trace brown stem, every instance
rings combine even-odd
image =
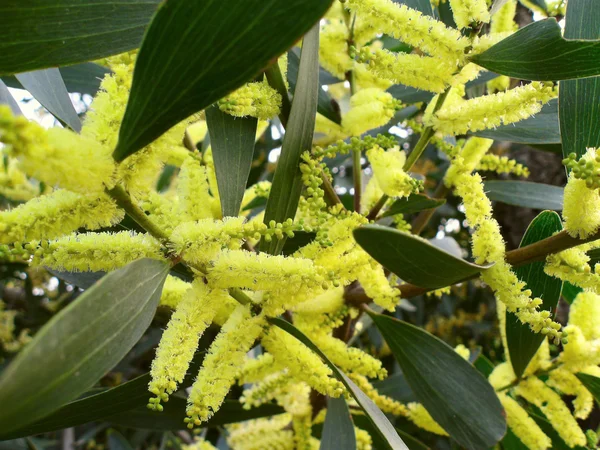
[[[342,204],[340,199],[330,181],[328,176],[323,172],[322,172],[321,176],[323,183],[324,196],[325,200],[330,207],[337,204]]]
[[[370,220],[374,220],[378,217],[377,216],[389,198],[390,197],[384,194],[373,207],[369,212],[366,218]]]

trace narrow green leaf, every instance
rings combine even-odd
[[[480,354],[475,361],[473,365],[481,374],[487,379],[494,369],[494,365],[487,357],[482,354]]]
[[[317,94],[319,87],[318,73],[319,47],[319,30],[318,25],[311,29],[304,38],[300,60],[298,80],[292,104],[291,112],[283,142],[281,153],[274,176],[272,186],[266,208],[264,223],[268,224],[272,220],[278,223],[283,222],[289,218],[294,218],[302,189],[301,173],[299,167],[300,157],[303,152],[311,148],[314,133],[315,119],[317,107]],[[261,241],[261,249],[272,254],[279,253],[284,244],[285,240],[274,240],[270,243]]]
[[[471,60],[482,67],[497,73],[520,79],[545,81],[550,80],[564,80],[591,77],[600,75],[600,41],[580,40],[572,40],[563,38],[561,29],[554,18],[550,18],[531,23],[479,55],[472,57]]]
[[[0,402],[3,406],[0,412],[0,419],[5,433],[15,430],[46,416],[61,406],[78,397],[87,390],[110,369],[115,366],[140,338],[150,324],[159,301],[162,287],[169,270],[168,264],[154,260],[144,259],[133,263],[104,277],[100,281],[54,317],[39,331],[28,345],[0,375]]]
[[[423,102],[429,102],[433,98],[435,94],[415,88],[400,84],[395,85],[387,89],[387,92],[391,94],[395,98],[407,104]]]
[[[110,430],[107,434],[108,440],[108,446],[109,450],[133,450],[132,446],[129,443],[122,434],[114,430]]]
[[[477,136],[502,141],[529,144],[561,144],[561,138],[559,125],[558,102],[556,98],[545,104],[539,113],[525,120],[512,124],[499,126],[493,129],[480,131],[473,134]]]
[[[534,333],[529,326],[521,323],[515,314],[507,311],[506,316],[506,334],[509,357],[515,373],[518,378],[523,374],[531,359],[535,354],[545,338],[541,333]],[[516,268],[515,272],[518,278],[527,284],[527,288],[531,290],[533,297],[541,298],[543,302],[541,309],[550,311],[554,315],[562,291],[562,281],[557,278],[548,276],[544,271],[544,261],[529,264]],[[561,218],[555,211],[544,211],[533,220],[526,231],[519,247],[524,247],[549,237],[563,228]]]
[[[386,449],[386,444],[379,436],[371,423],[364,415],[354,415],[353,418],[354,424],[359,428],[366,431],[371,435],[373,444],[372,449],[376,450]],[[430,450],[430,448],[426,445],[406,432],[396,427],[396,431],[409,450]]]
[[[528,0],[527,4],[524,2],[520,0],[520,3],[527,8],[529,8],[529,4],[536,6],[543,12],[547,12],[548,8],[546,3],[545,0]]]
[[[54,116],[60,121],[76,132],[81,132],[81,121],[78,116],[72,103],[59,70],[55,68],[17,74],[16,78],[26,90],[30,92],[34,98]]]
[[[538,183],[523,181],[506,181],[492,180],[484,183],[486,194],[490,200],[497,201],[515,206],[544,210],[562,211],[563,206],[563,195],[564,189],[561,187]]]
[[[12,95],[10,93],[6,84],[0,78],[0,104],[6,104],[10,107],[13,114],[18,115],[22,115],[22,111]]]
[[[356,401],[363,411],[376,432],[378,437],[383,441],[389,450],[402,450],[407,448],[388,419],[366,394],[365,394],[340,370],[336,367],[314,343],[299,330],[290,323],[280,318],[268,318],[269,322],[287,332],[305,345],[319,356],[327,366],[331,369],[338,380],[343,383],[346,388]]]
[[[223,217],[238,217],[252,163],[257,129],[258,119],[252,117],[236,118],[220,110],[217,106],[213,105],[206,110],[206,118],[209,131],[216,174],[222,213]]]
[[[128,0],[124,1],[108,0],[54,0],[50,2],[43,0],[4,0],[0,6],[0,27],[3,31],[3,38],[0,44],[0,74],[12,74],[89,61],[131,50],[139,47],[146,27],[160,0]]]
[[[436,289],[448,286],[469,278],[489,268],[489,266],[482,266],[467,262],[446,252],[417,236],[387,227],[375,225],[367,225],[354,230],[354,237],[358,244],[378,262],[405,281],[425,288]]]
[[[294,237],[287,239],[281,253],[285,256],[291,255],[301,248],[313,241],[314,241],[316,237],[316,233],[310,232],[298,231],[300,232],[294,232]]]
[[[425,210],[434,209],[446,203],[446,199],[435,199],[422,194],[413,194],[408,197],[396,200],[382,216],[383,217],[392,216],[398,214],[411,214]]]
[[[322,435],[320,443],[320,450],[335,450],[339,449],[356,450],[356,438],[352,419],[349,408],[343,396],[338,398],[329,398],[327,402],[327,411]]]
[[[583,291],[583,289],[579,287],[575,286],[568,282],[564,282],[566,283],[563,283],[562,295],[566,302],[570,304],[572,304],[578,294]]]
[[[600,406],[600,378],[588,374],[582,373],[575,374],[593,396],[598,404]]]
[[[254,77],[274,59],[284,52],[319,20],[331,5],[332,0],[297,0],[293,2],[286,0],[207,0],[203,1],[169,0],[162,3],[150,26],[138,55],[130,97],[120,130],[119,140],[114,156],[120,161],[152,142],[173,126],[193,114],[207,107]],[[314,75],[318,77],[318,65]]]
[[[437,423],[443,428],[463,447],[469,449],[477,449],[493,447],[506,433],[506,423],[502,407],[493,388],[481,374],[444,342],[423,330],[407,323],[385,316],[371,312],[370,314],[402,369],[403,373],[416,396]]]
[[[562,138],[564,157],[574,152],[579,156],[585,154],[587,148],[593,148],[600,147],[600,94],[600,77],[565,81],[560,83],[559,97],[560,113],[560,131]],[[596,0],[568,0],[564,34],[565,39],[600,40],[600,11]]]
[[[408,7],[419,11],[426,15],[434,17],[432,6],[430,0],[393,0],[394,3],[404,4]]]
[[[500,444],[503,450],[528,450],[528,447],[524,445],[518,437],[514,434],[510,428],[507,431],[507,433],[503,439]]]

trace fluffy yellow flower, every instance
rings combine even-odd
[[[366,155],[370,162],[377,182],[383,192],[390,197],[407,197],[419,187],[418,182],[408,175],[403,169],[406,159],[406,153],[395,148],[387,151],[376,145],[367,151]]]
[[[564,191],[564,198],[563,217],[565,221],[565,228],[570,235],[574,237],[585,238],[597,232],[600,227],[600,196],[597,190],[588,187],[585,179],[576,178],[572,172],[569,177],[567,184]],[[595,151],[590,148],[582,160],[593,161],[595,157]]]
[[[262,450],[266,449],[281,450],[295,450],[293,431],[288,428],[293,416],[289,414],[283,414],[269,418],[252,420],[227,426],[227,442],[231,448],[238,450]]]
[[[323,25],[320,35],[320,44],[319,51],[320,63],[322,67],[341,80],[345,80],[347,71],[352,70],[353,62],[348,53],[348,48],[349,30],[345,23],[338,20],[333,20]]]
[[[5,197],[14,201],[27,201],[40,194],[41,187],[37,186],[28,179],[25,173],[18,168],[18,160],[9,157],[7,162],[5,158],[5,164],[0,166],[0,195]]]
[[[505,394],[499,393],[498,396],[500,401],[506,412],[508,426],[527,448],[531,450],[545,450],[552,447],[552,442],[550,438],[544,434],[537,424],[519,404],[518,402]]]
[[[490,15],[488,9],[487,2],[484,0],[449,0],[452,9],[455,22],[458,28],[466,28],[473,24],[480,22],[487,23],[490,21]]]
[[[574,416],[578,419],[586,419],[591,412],[594,406],[594,399],[592,395],[575,375],[569,371],[561,368],[551,371],[551,373],[547,382],[548,386],[553,387],[564,394],[575,397],[573,402],[574,410]]]
[[[184,160],[178,177],[177,192],[179,200],[179,214],[190,221],[220,217],[220,205],[210,194],[206,167],[201,165],[199,160],[193,157],[189,157]]]
[[[511,32],[518,30],[518,26],[515,22],[516,9],[517,5],[517,0],[507,0],[503,6],[499,9],[496,12],[491,18],[490,34],[496,33]]]
[[[166,280],[161,294],[160,305],[174,309],[176,309],[179,304],[183,299],[185,295],[192,285],[176,277],[169,275]]]
[[[368,380],[367,377],[354,373],[349,375],[352,380],[383,412],[398,416],[408,416],[409,410],[406,406],[398,401],[379,393]]]
[[[419,403],[412,402],[407,405],[409,410],[408,414],[408,418],[416,425],[421,428],[432,433],[443,436],[448,436],[448,433],[438,424],[434,420],[430,415],[423,405]]]
[[[219,108],[223,111],[233,116],[240,117],[252,116],[264,120],[268,120],[277,115],[280,111],[282,99],[280,94],[268,84],[267,80],[259,82],[252,82],[248,83],[218,102]]]
[[[342,117],[342,126],[351,136],[359,136],[367,131],[387,124],[392,118],[395,112],[401,104],[393,98],[391,94],[376,88],[370,88],[359,91],[351,97],[351,109]]]
[[[491,171],[500,174],[512,174],[524,177],[529,177],[530,173],[529,169],[522,164],[518,163],[516,160],[507,158],[508,157],[490,154],[483,156],[475,168],[477,171]]]

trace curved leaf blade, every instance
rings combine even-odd
[[[58,69],[54,68],[18,74],[16,76],[17,79],[25,89],[31,93],[36,100],[60,121],[76,132],[80,132],[82,125],[69,96],[66,86]]]
[[[521,376],[545,338],[541,333],[535,333],[526,325],[522,324],[514,314],[506,311],[506,334],[509,357],[517,378]],[[544,271],[544,262],[536,262],[515,268],[515,273],[519,279],[527,284],[527,288],[532,291],[532,296],[540,298],[544,301],[540,308],[554,313],[562,292],[562,280],[546,275]],[[533,220],[526,231],[519,247],[524,247],[549,237],[563,228],[560,216],[552,211],[544,211]]]
[[[343,396],[338,398],[329,398],[327,402],[327,411],[320,444],[320,450],[334,450],[339,449],[356,450],[357,446],[355,432],[353,423],[349,408]]]
[[[431,198],[422,194],[411,194],[409,197],[396,200],[382,216],[383,217],[392,216],[398,214],[411,214],[425,210],[434,209],[446,203],[446,199],[441,199]]]
[[[534,22],[501,41],[484,52],[471,58],[473,62],[491,71],[515,78],[544,81],[555,80],[564,80],[600,76],[600,40],[593,41],[587,40],[572,40],[563,38],[561,29],[555,19],[551,18]]]
[[[544,210],[562,211],[563,203],[564,189],[560,187],[539,183],[523,181],[505,181],[494,180],[485,182],[484,183],[486,194],[490,200],[497,201],[515,206]]]
[[[160,0],[127,0],[123,1],[109,0],[54,0],[50,2],[43,0],[4,0],[0,6],[0,27],[3,31],[3,38],[0,44],[0,74],[12,74],[89,61],[135,49],[139,46],[146,28]]]
[[[477,265],[456,257],[431,244],[427,241],[409,233],[405,233],[391,228],[374,225],[367,225],[354,230],[354,237],[358,244],[378,262],[405,281],[418,286],[430,289],[436,289],[451,285],[476,275],[490,267]]]
[[[22,112],[18,104],[8,89],[7,85],[0,78],[0,104],[6,104],[10,107],[13,114],[18,115],[22,115]]]
[[[250,117],[236,118],[222,111],[218,107],[213,105],[206,110],[206,117],[210,138],[223,217],[235,217],[239,215],[241,205],[252,164],[258,119]]]
[[[422,329],[401,321],[385,316],[369,312],[399,364],[413,392],[437,423],[441,426],[462,446],[468,449],[477,449],[493,447],[506,433],[506,423],[502,407],[492,387],[480,373],[445,343]]]
[[[162,288],[170,267],[167,263],[154,260],[144,259],[135,262],[102,278],[97,284],[88,290],[55,316],[39,331],[28,345],[3,372],[0,378],[0,401],[4,405],[0,413],[0,421],[3,425],[3,431],[10,432],[48,415],[66,403],[80,396],[110,369],[115,366],[140,338],[150,324],[159,301]]]
[[[305,345],[319,356],[327,366],[331,369],[338,380],[343,383],[347,390],[354,398],[364,412],[369,421],[372,425],[378,436],[390,450],[408,450],[408,449],[388,419],[366,394],[363,393],[342,371],[336,367],[318,347],[306,336],[299,330],[290,323],[280,318],[268,318],[269,322],[287,332]]]
[[[207,107],[254,77],[268,66],[269,62],[283,53],[321,18],[333,0],[299,0],[292,2],[285,0],[206,0],[202,1],[170,0],[162,3],[148,30],[138,56],[130,97],[123,120],[114,157],[120,161],[150,143],[180,121]]]

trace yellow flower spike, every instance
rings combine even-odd
[[[508,32],[515,32],[518,28],[518,24],[516,24],[514,19],[516,14],[517,0],[508,0],[502,7],[497,10],[495,14],[491,18],[490,34]]]
[[[347,71],[352,70],[353,62],[348,53],[348,48],[349,30],[344,22],[337,20],[332,20],[324,25],[321,30],[319,51],[320,63],[322,67],[341,80],[345,80]]]
[[[404,53],[394,53],[384,49],[364,49],[359,58],[360,62],[368,62],[367,68],[375,77],[386,80],[394,84],[401,84],[436,93],[440,93],[444,91],[451,81],[456,69],[456,64],[446,63],[438,58]]]
[[[295,450],[318,450],[319,448],[318,442],[312,436],[312,425],[311,414],[301,416],[293,416],[292,421],[294,432]]]
[[[363,211],[370,211],[380,199],[384,193],[381,189],[375,177],[371,177],[366,186],[361,199],[361,207]]]
[[[182,382],[185,377],[191,361],[198,346],[199,339],[211,323],[218,307],[228,295],[226,291],[210,291],[201,279],[197,279],[187,291],[177,306],[160,341],[150,372],[152,379],[149,384],[149,391],[155,395],[148,405],[149,409],[161,410],[160,401],[167,401],[170,395],[177,390],[178,384]],[[167,282],[167,289],[173,282]]]
[[[47,246],[42,246],[36,253],[35,263],[47,267],[58,270],[77,272],[86,272],[111,271],[124,266],[138,259],[149,258],[160,260],[166,259],[162,251],[160,243],[147,234],[136,234],[132,232],[126,231],[117,233],[90,233],[69,235],[49,242]]]
[[[367,431],[354,427],[356,439],[356,450],[372,450],[372,444],[373,444],[371,435]]]
[[[210,194],[206,167],[202,166],[196,158],[192,157],[188,157],[184,161],[179,174],[177,188],[177,192],[179,199],[179,214],[187,218],[187,220],[197,220],[215,218],[213,213],[215,200]]]
[[[403,166],[406,160],[406,153],[395,148],[386,151],[376,145],[367,151],[366,155],[372,167],[374,175],[379,186],[385,194],[391,197],[407,197],[412,193],[421,189],[418,181],[414,179],[403,170]]]
[[[283,407],[285,411],[295,416],[305,416],[311,414],[312,408],[310,401],[310,397],[311,389],[309,385],[301,381],[294,380],[282,389],[282,391],[277,394],[276,399],[278,404]]]
[[[587,418],[591,412],[594,406],[594,399],[592,395],[575,375],[569,371],[561,368],[551,371],[547,382],[548,386],[553,387],[565,395],[574,396],[575,398],[573,402],[574,410],[574,417],[583,420]]]
[[[27,177],[25,173],[18,168],[18,161],[13,158],[8,158],[7,164],[0,165],[0,195],[12,200],[26,202],[40,194],[40,187],[31,182]]]
[[[395,100],[392,95],[382,90],[375,88],[370,88],[359,91],[351,97],[351,109],[342,117],[342,128],[349,134],[353,136],[359,136],[367,131],[387,124],[392,118],[400,105],[399,101]]]
[[[560,360],[564,363],[564,368],[574,373],[583,370],[591,365],[600,365],[600,339],[590,341],[586,340],[580,328],[575,325],[568,325],[564,330],[568,335],[568,343],[564,345],[564,349],[560,356]]]
[[[386,90],[394,84],[393,82],[387,79],[377,76],[374,72],[370,70],[368,65],[364,64],[355,64],[353,68],[354,81],[358,91],[371,88],[376,88],[382,90]]]
[[[243,391],[240,401],[243,405],[244,409],[250,409],[270,402],[278,396],[283,388],[290,382],[291,377],[285,372],[279,372],[266,376],[262,381]]]
[[[419,403],[412,402],[407,405],[409,410],[408,417],[414,424],[423,429],[432,433],[443,436],[448,436],[448,433],[438,424],[433,419],[423,405]]]
[[[344,387],[339,381],[334,378],[331,369],[324,364],[319,357],[303,344],[292,336],[276,327],[271,327],[269,331],[262,339],[262,343],[269,353],[272,353],[278,365],[288,369],[291,375],[297,379],[305,382],[313,388],[324,395],[328,395],[338,397],[344,392]]]
[[[576,325],[581,331],[586,340],[593,340],[600,339],[600,295],[589,292],[582,292],[578,294],[570,308],[569,313],[569,325]]]
[[[519,439],[528,449],[535,450],[545,450],[552,447],[552,442],[550,438],[544,434],[537,424],[519,404],[519,403],[507,395],[502,393],[497,393],[498,397],[506,412],[508,426]]]
[[[0,300],[0,349],[2,349],[8,353],[14,353],[18,351],[32,339],[29,335],[29,330],[25,329],[21,331],[19,335],[15,335],[16,328],[15,321],[16,316],[20,314],[17,311],[5,309],[5,303]]]
[[[189,429],[199,425],[210,418],[220,407],[231,387],[243,363],[246,354],[261,334],[266,323],[265,317],[261,315],[252,317],[249,306],[239,305],[221,329],[217,337],[210,347],[196,380],[192,386],[188,400],[187,415],[187,421]]]
[[[525,86],[518,87],[508,91],[474,98],[443,107],[431,118],[431,125],[444,134],[455,135],[492,128],[521,121],[539,112],[544,104],[556,97],[556,93],[551,86],[543,83],[534,82]]]
[[[470,55],[476,55],[482,53],[490,48],[494,45],[513,34],[513,32],[501,32],[499,33],[494,33],[486,34],[482,36],[478,36],[473,40]]]
[[[124,214],[106,194],[84,195],[78,194],[64,190],[58,190],[50,194],[38,197],[11,210],[0,211],[0,244],[9,244],[36,240],[57,238],[81,228],[93,230],[114,225],[122,220]]]
[[[588,188],[586,180],[577,178],[571,173],[564,191],[564,198],[563,217],[565,221],[565,228],[571,236],[583,239],[595,233],[600,227],[600,197],[597,190]],[[584,160],[593,160],[595,157],[595,151],[589,148]]]
[[[169,275],[166,280],[161,294],[160,305],[173,309],[176,309],[179,304],[183,299],[185,295],[192,286],[191,284],[184,281],[179,278]]]
[[[490,15],[488,9],[487,2],[484,0],[449,0],[452,10],[455,22],[458,28],[467,28],[474,24],[481,22],[482,23],[488,23],[490,20]]]
[[[217,450],[217,448],[215,447],[209,442],[201,438],[197,439],[191,444],[185,444],[181,446],[181,450]]]
[[[490,154],[483,156],[475,168],[477,171],[491,171],[500,174],[512,174],[526,178],[529,177],[530,173],[529,169],[515,160],[502,156]]]
[[[178,202],[173,199],[168,197],[168,194],[161,194],[153,190],[144,192],[140,192],[138,196],[140,206],[145,213],[149,216],[153,223],[170,236],[174,228],[181,224],[182,218],[178,210]]]
[[[310,300],[294,306],[293,311],[300,313],[307,313],[319,315],[320,314],[332,313],[338,310],[343,306],[344,302],[343,293],[344,295],[344,288],[340,287],[336,288],[330,289]]]
[[[280,371],[272,354],[268,353],[264,353],[253,359],[247,359],[243,365],[239,375],[239,384],[252,383],[257,383],[261,381],[266,377],[274,373]]]
[[[242,117],[251,116],[263,120],[268,120],[279,114],[282,100],[280,94],[265,81],[248,83],[219,101],[218,103],[220,110],[236,117]]]
[[[506,361],[497,365],[489,376],[488,379],[490,383],[496,391],[507,387],[516,380],[516,376],[511,365],[510,361]]]
[[[106,186],[111,187],[113,183],[113,175],[115,167],[109,150],[94,140],[62,128],[53,128],[46,130],[35,122],[31,122],[21,116],[17,117],[13,116],[7,105],[0,105],[0,142],[8,146],[8,154],[19,160],[19,168],[28,175],[53,187],[58,186],[88,195],[93,192],[102,192]]]
[[[464,38],[458,31],[447,27],[442,23],[404,5],[396,4],[389,0],[348,0],[346,5],[359,16],[369,20],[374,28],[380,32],[394,37],[414,47],[419,48],[430,55],[438,57],[450,63],[457,64],[463,60],[464,51],[469,44],[468,39]]]
[[[529,377],[518,385],[515,390],[516,394],[522,397],[530,403],[540,408],[543,413],[563,440],[571,447],[586,445],[586,437],[566,405],[562,400],[560,396],[539,379],[535,377]]]
[[[385,274],[383,267],[370,259],[362,268],[357,275],[358,280],[369,297],[372,298],[374,303],[389,311],[394,311],[401,299],[401,291],[396,287],[391,285]]]
[[[396,416],[402,416],[406,417],[409,413],[408,407],[398,401],[379,393],[368,380],[366,377],[352,372],[349,376],[352,380],[377,406],[380,409],[384,412]]]
[[[281,450],[294,450],[294,443],[293,432],[287,428],[292,420],[291,414],[282,414],[268,418],[251,420],[226,426],[227,430],[227,442],[229,446],[236,450],[262,450],[266,449]]]

